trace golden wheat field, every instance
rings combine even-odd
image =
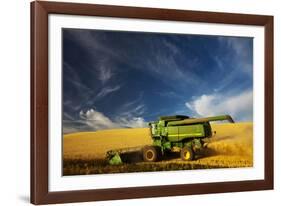
[[[186,162],[181,160],[178,155],[153,163],[137,162],[132,164],[128,164],[117,166],[108,165],[105,159],[106,152],[109,150],[130,147],[148,145],[152,143],[148,128],[122,129],[107,130],[92,132],[83,132],[64,135],[63,143],[64,175],[103,173],[130,172],[145,171],[153,171],[187,169],[218,168],[245,167],[249,167],[253,166],[253,123],[240,123],[228,124],[212,124],[212,130],[216,133],[213,137],[209,139],[209,143],[203,153],[198,155],[195,160]]]

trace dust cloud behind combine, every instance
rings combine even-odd
[[[138,128],[134,129],[124,129],[106,130],[94,132],[83,132],[64,135],[63,142],[64,174],[67,175],[79,174],[127,172],[130,170],[130,163],[126,166],[121,166],[118,170],[117,167],[111,168],[104,163],[101,164],[94,160],[104,160],[106,152],[109,150],[147,145],[152,144],[150,133],[148,128]],[[138,166],[139,169],[135,169],[131,171],[149,171],[143,168],[150,167],[153,171],[164,170],[190,169],[205,168],[218,168],[253,167],[253,123],[239,123],[231,124],[227,123],[225,124],[212,124],[212,129],[215,134],[212,138],[210,138],[206,149],[196,157],[196,160],[186,162],[181,160],[177,155],[172,158],[165,159],[161,161],[153,163],[138,162],[134,164],[134,167]],[[84,161],[83,165],[87,165],[86,169],[77,167]],[[102,170],[101,165],[102,165],[109,170]],[[98,171],[95,167],[99,167]]]
[[[240,156],[252,158],[253,154],[253,124],[251,123],[236,123],[234,124],[224,124],[212,125],[212,130],[217,133],[209,140],[211,140],[209,144],[208,143],[208,148],[213,150],[214,154],[221,155],[238,155]]]

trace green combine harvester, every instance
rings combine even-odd
[[[160,117],[158,121],[152,122],[149,123],[151,137],[153,141],[152,145],[148,145],[140,147],[124,148],[115,150],[111,150],[107,152],[106,156],[109,164],[114,165],[123,164],[122,155],[126,153],[135,152],[142,152],[142,156],[144,161],[149,162],[154,162],[160,160],[166,154],[172,152],[180,152],[181,159],[185,161],[189,161],[194,159],[195,153],[199,151],[204,148],[207,144],[202,140],[204,139],[212,137],[212,129],[210,123],[212,121],[221,121],[226,120],[233,124],[234,122],[230,115],[226,115],[202,118],[191,118],[187,116],[181,115],[175,115],[173,116],[166,116]]]

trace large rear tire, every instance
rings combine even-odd
[[[192,148],[185,146],[187,147],[185,147],[181,149],[181,159],[185,161],[190,161],[194,159],[194,153],[192,149]]]
[[[147,162],[155,162],[159,159],[160,153],[159,148],[155,146],[145,146],[143,149],[143,160]]]

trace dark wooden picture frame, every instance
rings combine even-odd
[[[61,203],[87,201],[123,199],[134,198],[157,197],[183,195],[245,191],[273,189],[273,80],[273,16],[268,16],[241,14],[206,12],[177,10],[112,6],[70,3],[48,2],[35,1],[31,3],[31,203],[36,204]],[[265,62],[265,76],[264,80],[265,92],[265,100],[264,104],[265,114],[265,122],[264,147],[265,155],[264,162],[265,168],[264,172],[265,176],[264,180],[259,180],[211,183],[189,184],[126,188],[104,189],[81,190],[71,191],[49,192],[48,187],[48,87],[48,14],[57,14],[114,17],[127,18],[198,22],[224,24],[250,25],[263,26],[265,29],[265,48],[264,52]]]

